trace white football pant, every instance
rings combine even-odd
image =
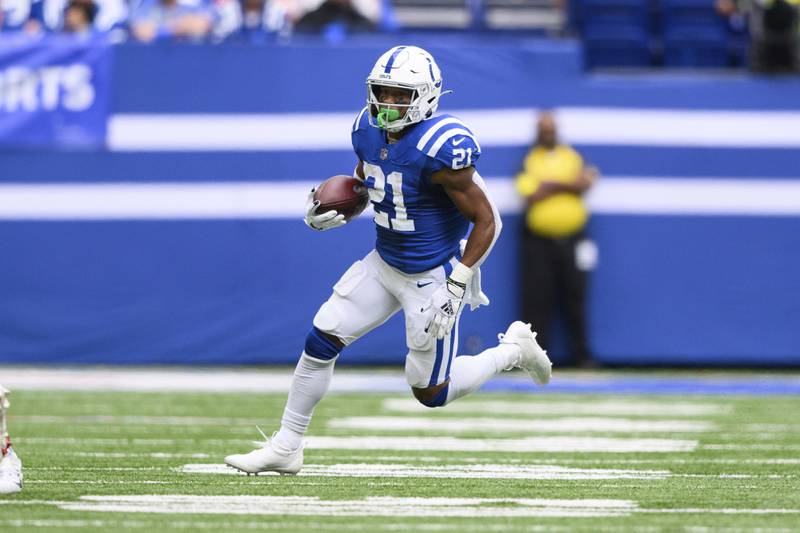
[[[417,274],[406,274],[390,266],[374,250],[361,260],[357,261],[346,271],[335,285],[331,296],[320,308],[313,321],[314,326],[324,332],[336,336],[348,345],[382,324],[401,309],[405,314],[407,353],[405,365],[405,373],[408,384],[416,388],[425,388],[443,383],[449,377],[452,360],[456,356],[459,314],[452,332],[442,340],[432,339],[425,329],[429,319],[420,311],[436,289],[444,282],[458,259],[454,258],[446,265]]]

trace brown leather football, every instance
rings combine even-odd
[[[352,176],[342,175],[336,175],[323,182],[316,190],[313,198],[321,203],[315,212],[319,214],[332,210],[344,215],[346,220],[356,217],[365,209],[369,201],[368,189],[363,182]]]

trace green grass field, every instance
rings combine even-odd
[[[10,422],[15,447],[24,464],[25,485],[22,494],[0,497],[0,531],[170,531],[174,530],[389,531],[800,531],[800,397],[583,395],[565,394],[478,394],[437,411],[414,407],[407,394],[330,394],[317,409],[305,454],[306,469],[299,476],[246,476],[221,467],[224,455],[248,451],[259,437],[256,422],[268,433],[276,429],[286,395],[166,393],[38,392],[22,390],[14,393]]]

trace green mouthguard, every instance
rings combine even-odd
[[[397,109],[385,108],[381,108],[377,115],[377,120],[378,126],[385,129],[388,125],[388,123],[396,120],[400,118],[400,113]]]

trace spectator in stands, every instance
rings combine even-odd
[[[299,4],[303,12],[296,21],[294,28],[296,32],[315,33],[323,33],[332,38],[338,35],[350,32],[362,32],[375,31],[381,15],[381,5],[379,0],[302,0]]]
[[[64,19],[63,32],[82,37],[87,37],[93,35],[93,27],[94,21],[97,11],[97,7],[92,0],[71,0],[67,6],[64,15]]]
[[[229,42],[252,43],[262,43],[272,41],[278,36],[286,36],[290,29],[286,5],[277,0],[224,0],[218,0],[215,5],[217,12],[214,34],[217,40],[225,40]]]
[[[131,18],[131,33],[138,41],[149,42],[160,40],[203,41],[209,34],[212,27],[212,17],[211,10],[202,0],[192,3],[176,0],[142,0],[141,4],[135,9]]]
[[[129,10],[127,0],[93,0],[95,14],[93,18],[92,32],[96,34],[107,34],[115,43],[125,40],[127,33],[126,26]],[[69,31],[65,28],[67,23],[66,18],[70,8],[71,0],[37,0],[32,11],[32,17],[43,26],[44,31],[55,32]]]
[[[21,31],[31,35],[41,32],[41,25],[31,16],[35,5],[33,0],[0,0],[0,30],[7,32],[14,32]]]
[[[568,332],[568,343],[573,363],[582,367],[597,366],[591,357],[587,336],[586,304],[587,274],[595,265],[597,254],[595,244],[586,237],[585,229],[589,214],[581,196],[592,186],[597,174],[596,168],[585,166],[581,156],[571,147],[558,141],[556,121],[551,113],[541,113],[537,123],[537,137],[534,145],[525,158],[523,170],[516,178],[517,191],[525,200],[527,209],[521,242],[520,271],[522,293],[521,320],[532,323],[538,334],[539,345],[548,350],[551,346],[551,331],[554,317],[559,308],[563,308]]]
[[[786,72],[800,69],[800,0],[716,0],[717,11],[730,19],[737,17],[748,16],[752,42],[751,65],[754,70],[765,72]]]

